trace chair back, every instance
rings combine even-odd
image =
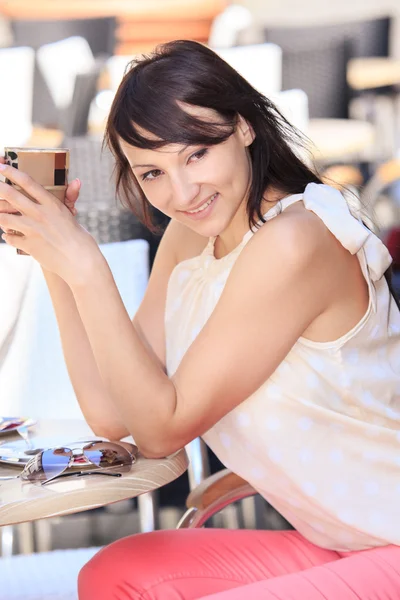
[[[217,53],[246,79],[254,87],[260,92],[266,96],[281,91],[282,75],[282,53],[280,48],[275,44],[266,43],[243,46],[237,46],[230,48],[213,48]]]
[[[56,105],[60,109],[65,109],[71,104],[73,97],[76,75],[90,72],[94,68],[95,60],[89,44],[83,37],[77,36],[73,36],[61,41],[45,44],[37,50],[37,62]]]
[[[89,116],[92,103],[95,99],[98,85],[98,81],[101,73],[103,62],[99,59],[88,72],[76,74],[72,99],[70,104],[62,114],[62,128],[66,136],[84,136],[88,133],[89,120]]]
[[[2,325],[0,331],[0,414],[5,415],[19,414],[28,415],[34,418],[83,418],[70,381],[64,360],[57,323],[48,289],[40,266],[30,257],[22,257],[16,254],[13,248],[3,245],[0,249],[2,259],[0,264],[5,264],[1,270],[3,284],[0,299],[0,311],[2,315]],[[141,239],[101,245],[101,249],[109,265],[127,311],[133,317],[143,297],[148,282],[148,243]]]
[[[0,48],[0,69],[2,81],[7,83],[2,86],[0,97],[0,150],[7,145],[23,145],[30,137],[32,126],[32,109],[34,62],[34,51],[28,47]]]
[[[338,43],[314,46],[310,46],[306,49],[298,50],[289,50],[283,51],[282,62],[282,90],[302,89],[308,97],[309,118],[348,118],[349,93],[346,78],[346,71],[349,54],[348,42],[344,41]]]

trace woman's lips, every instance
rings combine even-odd
[[[192,219],[197,220],[203,219],[207,217],[211,212],[219,195],[218,193],[217,193],[213,195],[214,197],[209,205],[204,209],[200,211],[196,212],[192,212],[182,211],[185,215]]]

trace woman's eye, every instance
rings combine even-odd
[[[160,175],[161,171],[157,169],[144,173],[141,177],[141,178],[144,182],[146,180],[151,181],[155,179]]]
[[[208,148],[204,148],[200,150],[191,155],[190,160],[194,158],[195,160],[199,160],[205,156],[208,152]]]

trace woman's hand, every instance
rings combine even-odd
[[[0,226],[6,233],[2,236],[8,245],[22,250],[32,256],[46,269],[57,274],[71,286],[84,283],[90,270],[102,255],[94,239],[74,218],[72,212],[79,190],[79,185],[73,182],[68,189],[69,208],[26,174],[1,162],[0,173],[25,191],[29,198],[9,184],[0,183],[0,195],[11,207],[13,213],[2,211],[0,215]],[[20,235],[11,232],[18,231]]]

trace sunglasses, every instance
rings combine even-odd
[[[43,450],[31,458],[19,476],[23,481],[38,482],[44,485],[61,477],[93,475],[105,475],[119,477],[125,472],[129,471],[136,460],[138,448],[130,443],[131,452],[118,443],[100,441],[88,443],[81,448],[60,447]],[[118,468],[118,472],[110,472],[106,470]]]

